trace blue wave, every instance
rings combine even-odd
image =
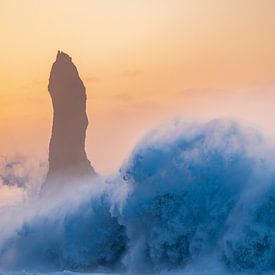
[[[39,216],[39,208],[45,207],[44,202],[17,226],[13,233],[5,238],[0,236],[0,265],[3,270],[42,270],[46,271],[66,269],[85,272],[98,271],[106,272],[115,271],[141,274],[173,271],[182,273],[200,267],[203,271],[218,269],[217,274],[242,272],[247,274],[258,273],[273,273],[275,269],[275,151],[258,132],[241,126],[234,121],[217,120],[202,124],[187,124],[180,121],[176,121],[152,131],[143,138],[115,177],[100,183],[102,190],[95,195],[90,191],[88,198],[72,204],[64,194],[61,199],[64,211],[58,211],[61,203]]]

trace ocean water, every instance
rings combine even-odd
[[[58,271],[62,274],[73,274],[69,271],[90,273],[150,274],[273,274],[275,270],[275,149],[259,132],[227,120],[216,120],[205,123],[190,124],[177,120],[161,126],[149,132],[137,145],[116,175],[106,179],[99,179],[91,183],[81,183],[73,190],[67,190],[51,198],[39,198],[29,191],[33,185],[33,178],[27,175],[19,177],[15,170],[9,172],[14,184],[9,187],[22,191],[24,199],[13,205],[0,207],[0,271],[5,272],[20,272],[10,274],[26,274],[22,270],[35,274]],[[2,176],[8,177],[7,171],[2,169]]]

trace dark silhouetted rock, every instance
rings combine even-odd
[[[70,56],[62,52],[58,51],[57,57],[52,67],[50,75],[48,89],[51,96],[54,111],[53,116],[53,120],[52,133],[49,148],[49,168],[46,180],[42,188],[44,189],[49,186],[62,184],[70,181],[73,182],[80,179],[94,177],[96,174],[86,155],[85,148],[85,141],[86,131],[88,124],[88,119],[86,113],[86,96],[85,87],[79,76],[76,66],[74,65]]]

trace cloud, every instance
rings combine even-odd
[[[87,83],[92,83],[99,82],[101,79],[99,77],[95,76],[85,76],[87,77],[83,77],[84,84]]]
[[[131,78],[139,76],[142,74],[143,74],[143,72],[139,70],[134,70],[128,69],[130,70],[126,70],[122,72],[122,76],[125,77]]]
[[[26,82],[22,85],[16,88],[21,90],[21,89],[25,90],[30,89],[34,87],[37,88],[42,88],[40,87],[44,88],[47,87],[48,83],[48,80],[36,79],[33,80],[28,82]]]
[[[272,80],[268,81],[261,81],[251,82],[249,86],[251,88],[255,87],[257,88],[261,87],[265,87],[269,88],[270,87],[274,88],[275,86],[275,80]]]
[[[131,95],[127,93],[118,93],[114,95],[113,94],[113,98],[118,101],[120,102],[127,103],[128,103],[134,100],[134,97]]]

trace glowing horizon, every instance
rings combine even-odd
[[[3,155],[20,153],[35,155],[46,160],[52,119],[52,109],[47,89],[49,72],[58,50],[62,50],[71,56],[86,87],[88,97],[87,108],[90,123],[86,143],[88,153],[97,170],[104,173],[114,172],[143,133],[162,121],[178,115],[188,119],[206,119],[218,116],[236,116],[274,133],[271,122],[266,121],[267,117],[274,115],[275,48],[274,23],[275,2],[271,0],[232,1],[226,0],[196,1],[166,0],[150,1],[87,1],[37,1],[33,0],[21,1],[1,1],[0,8],[1,37],[0,104],[0,129],[1,133],[0,150]]]

